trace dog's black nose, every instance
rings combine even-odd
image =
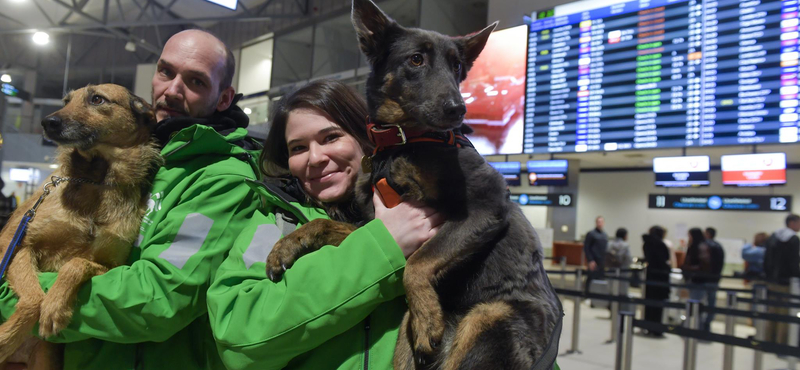
[[[62,120],[59,116],[52,115],[43,119],[41,123],[43,128],[46,130],[57,130],[61,128],[62,124]]]
[[[444,112],[446,119],[451,120],[461,120],[466,113],[466,107],[462,99],[456,100],[451,99],[444,102]]]

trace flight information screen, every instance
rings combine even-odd
[[[798,0],[691,0],[687,1],[649,0],[615,3],[596,0],[571,6],[560,15],[556,7],[554,17],[534,20],[529,26],[523,153],[581,152],[586,151],[798,142]]]

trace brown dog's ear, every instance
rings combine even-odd
[[[461,42],[463,43],[465,54],[465,59],[467,70],[472,66],[474,62],[478,57],[485,46],[490,35],[500,22],[496,21],[479,32],[478,32],[462,37]]]
[[[399,27],[394,20],[390,18],[370,0],[353,0],[351,18],[361,50],[372,63],[375,60],[382,48],[387,46],[385,41],[388,29]]]
[[[150,104],[149,104],[143,99],[133,94],[133,93],[128,90],[130,107],[133,114],[139,124],[150,126],[154,125],[156,120],[154,111]]]

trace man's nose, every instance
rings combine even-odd
[[[180,77],[177,77],[170,81],[169,85],[165,93],[166,97],[171,99],[175,99],[182,100],[184,95],[184,90],[185,86],[182,81]]]

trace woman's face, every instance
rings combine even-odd
[[[285,138],[287,143],[289,158],[288,163],[291,174],[298,178],[307,194],[315,199],[326,203],[339,201],[350,193],[354,189],[356,180],[360,169],[360,161],[364,153],[356,139],[348,134],[329,118],[318,110],[301,108],[291,111],[288,117]]]

